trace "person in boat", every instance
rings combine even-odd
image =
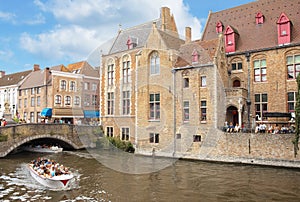
[[[53,177],[56,175],[56,171],[54,167],[54,165],[52,165],[50,173],[50,176]]]

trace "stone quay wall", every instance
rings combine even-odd
[[[295,158],[294,151],[294,146],[293,141],[295,138],[295,134],[281,134],[259,133],[225,133],[220,131],[216,134],[217,136],[214,144],[207,145],[203,144],[199,150],[198,154],[183,155],[183,158],[189,158],[202,160],[239,163],[252,164],[274,166],[300,168],[300,150]],[[300,146],[299,142],[298,144],[299,148]]]

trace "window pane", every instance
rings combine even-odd
[[[262,94],[262,102],[267,102],[268,101],[267,98],[267,94]]]
[[[232,70],[236,70],[236,63],[233,63],[232,66]]]
[[[296,67],[296,71],[300,71],[300,64],[297,64]]]
[[[189,102],[187,101],[184,102],[184,107],[189,107]]]
[[[261,67],[266,67],[266,60],[261,60]]]
[[[288,101],[294,101],[294,92],[289,92],[288,95]]]
[[[260,73],[260,69],[255,69],[254,73],[255,71],[255,75],[259,75]]]
[[[260,102],[260,94],[255,94],[255,102]]]
[[[254,68],[259,68],[260,67],[260,63],[257,59],[255,62],[254,60]]]
[[[154,100],[154,94],[150,94],[150,102],[153,102]]]
[[[242,69],[242,63],[238,63],[238,68],[239,70]]]
[[[155,101],[160,101],[160,94],[155,94]]]
[[[293,57],[292,56],[288,56],[287,59],[287,64],[293,64]]]
[[[266,74],[267,72],[266,73],[266,68],[262,68],[261,70],[262,74]]]
[[[260,81],[260,76],[255,76],[255,80],[256,82]]]
[[[300,63],[300,55],[296,55],[295,58],[295,63]]]

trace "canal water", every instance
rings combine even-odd
[[[12,154],[0,159],[0,201],[256,201],[300,201],[300,170],[280,168],[244,165],[215,163],[195,161],[177,160],[152,172],[147,172],[136,174],[122,172],[103,164],[87,151],[70,151],[57,154],[49,154],[23,153]],[[64,165],[70,167],[75,176],[74,184],[66,190],[50,190],[42,186],[31,177],[26,167],[26,163],[41,156],[54,159]],[[113,155],[103,151],[102,156]],[[151,157],[140,157],[147,159]]]

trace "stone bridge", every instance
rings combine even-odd
[[[101,135],[101,130],[99,126],[78,125],[60,124],[19,124],[2,127],[0,127],[0,157],[4,157],[11,152],[20,146],[26,143],[40,139],[57,141],[61,142],[69,148],[76,149],[82,149],[88,147],[92,147]]]

